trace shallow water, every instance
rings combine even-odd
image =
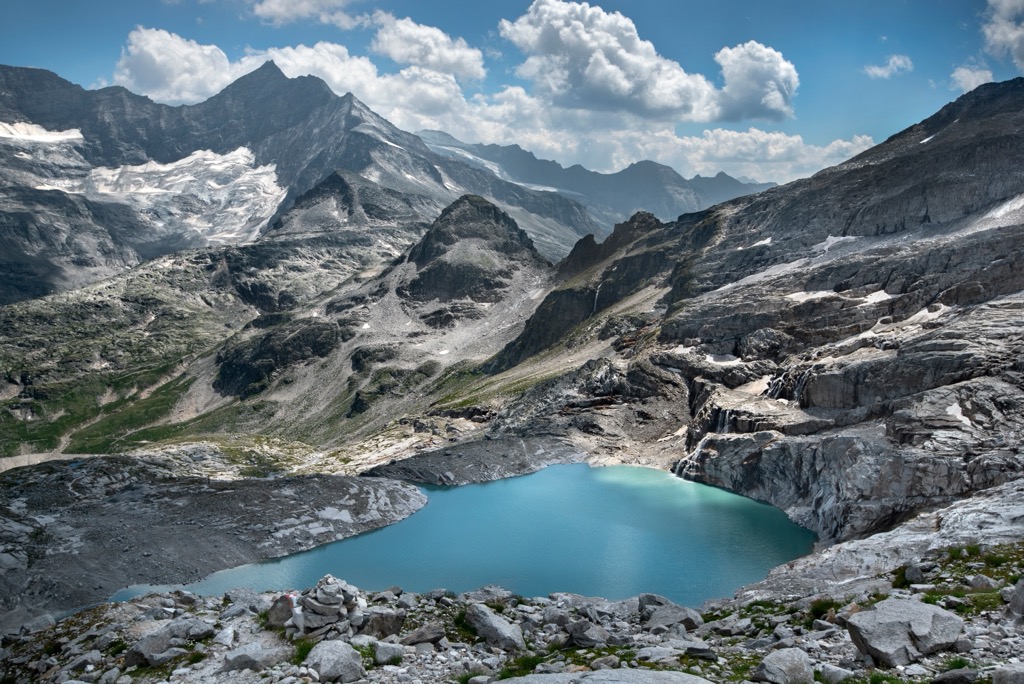
[[[530,475],[476,485],[425,488],[430,501],[421,511],[394,525],[291,556],[218,572],[184,588],[200,594],[218,594],[238,586],[261,590],[307,589],[327,572],[368,591],[397,585],[416,593],[442,587],[457,592],[495,583],[523,596],[541,596],[560,591],[619,599],[645,592],[659,593],[686,605],[697,605],[710,598],[730,596],[740,586],[763,578],[770,568],[810,552],[816,537],[794,524],[779,510],[721,490],[686,481],[653,469],[620,466],[599,468],[579,464],[550,467]],[[138,585],[117,593],[113,599],[122,600],[154,588]]]

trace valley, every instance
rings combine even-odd
[[[305,550],[413,515],[426,499],[412,483],[451,485],[490,481],[565,463],[647,466],[770,504],[819,537],[816,552],[776,568],[762,581],[705,606],[706,636],[736,674],[730,636],[744,639],[761,662],[780,649],[816,653],[815,668],[920,667],[916,681],[931,681],[946,654],[969,654],[987,673],[1009,664],[994,633],[1017,645],[1021,584],[1011,575],[1024,534],[1019,500],[1024,471],[1024,265],[1019,247],[1024,229],[1024,79],[983,85],[864,153],[803,180],[731,197],[706,206],[680,176],[651,193],[696,202],[674,219],[662,205],[603,226],[627,201],[601,193],[600,183],[627,184],[586,175],[597,191],[568,186],[568,170],[525,161],[536,177],[490,168],[525,151],[474,147],[434,132],[423,139],[395,128],[350,95],[338,98],[316,77],[288,78],[271,62],[199,105],[169,108],[116,88],[87,91],[40,70],[0,67],[0,155],[9,160],[0,211],[6,269],[0,318],[0,454],[36,462],[0,473],[0,623],[16,652],[68,611],[101,601],[128,584],[182,584],[222,569]],[[633,606],[564,599],[586,624],[530,619],[550,603],[518,601],[512,622],[524,624],[538,650],[558,638],[583,650],[617,646],[666,648],[670,669],[691,671],[712,646],[688,640],[700,625],[643,632],[643,597]],[[945,614],[964,606],[961,585],[990,595],[950,641],[894,659],[869,650],[857,633],[860,609],[935,591]],[[241,617],[252,643],[263,639],[253,620],[275,597],[245,598],[250,608],[227,617],[200,601],[165,592],[169,621],[198,606],[219,625]],[[249,110],[253,100],[304,102],[280,113],[271,128]],[[352,623],[315,636],[354,644],[362,625]],[[809,616],[816,600],[836,604],[795,630],[788,615]],[[1005,561],[976,567],[948,569],[957,559],[994,556]],[[18,93],[41,91],[40,83],[59,94],[60,106]],[[145,613],[152,598],[107,610]],[[519,647],[500,646],[499,666]]]

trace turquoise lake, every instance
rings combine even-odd
[[[447,488],[425,487],[429,500],[423,509],[397,524],[294,555],[222,571],[183,588],[208,596],[243,586],[261,591],[308,588],[327,572],[366,590],[380,590],[396,585],[416,593],[439,588],[460,592],[495,583],[523,596],[544,596],[552,592],[569,592],[619,599],[645,592],[659,593],[683,604],[695,606],[710,598],[731,596],[739,586],[762,579],[772,567],[811,552],[816,536],[793,523],[778,509],[717,489],[693,483],[654,469],[621,466],[594,468],[581,464],[552,466],[534,474],[482,484]],[[155,588],[136,585],[112,597],[119,601]]]

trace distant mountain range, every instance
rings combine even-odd
[[[424,130],[417,133],[432,150],[491,171],[503,178],[539,189],[558,192],[582,203],[601,222],[613,224],[626,219],[637,211],[648,211],[663,220],[673,220],[682,214],[697,211],[728,200],[774,187],[776,183],[761,183],[737,180],[722,172],[713,177],[696,176],[688,181],[670,167],[651,161],[637,162],[618,172],[607,174],[591,171],[579,165],[565,168],[553,161],[540,159],[517,145],[506,146],[463,143],[445,132]]]
[[[351,94],[338,96],[318,77],[288,78],[270,61],[199,105],[163,106],[118,86],[88,91],[48,71],[0,65],[0,304],[79,286],[128,269],[147,259],[188,248],[271,239],[341,240],[349,250],[369,231],[381,231],[394,254],[411,244],[446,205],[464,194],[478,194],[495,202],[525,229],[545,257],[558,261],[583,235],[605,236],[614,224],[644,206],[665,217],[705,207],[724,198],[761,189],[723,176],[685,181],[669,168],[645,161],[611,176],[539,161],[518,147],[466,146],[443,134],[430,134],[431,146],[378,116]],[[480,163],[488,153],[499,162]],[[301,211],[286,215],[301,200]]]

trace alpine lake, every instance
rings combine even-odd
[[[154,590],[181,588],[203,595],[216,595],[238,587],[268,592],[308,588],[328,573],[370,592],[398,586],[407,591],[422,592],[441,587],[458,593],[494,583],[523,596],[543,596],[560,591],[619,600],[647,592],[660,594],[682,605],[698,606],[707,599],[731,596],[740,586],[763,579],[771,568],[811,552],[816,535],[792,523],[781,510],[722,490],[684,480],[656,469],[625,466],[597,467],[575,464],[552,466],[532,474],[480,484],[451,487],[423,487],[429,499],[426,507],[398,523],[301,553],[221,571],[195,583],[178,587],[133,586],[119,591],[111,600],[124,600]]]

